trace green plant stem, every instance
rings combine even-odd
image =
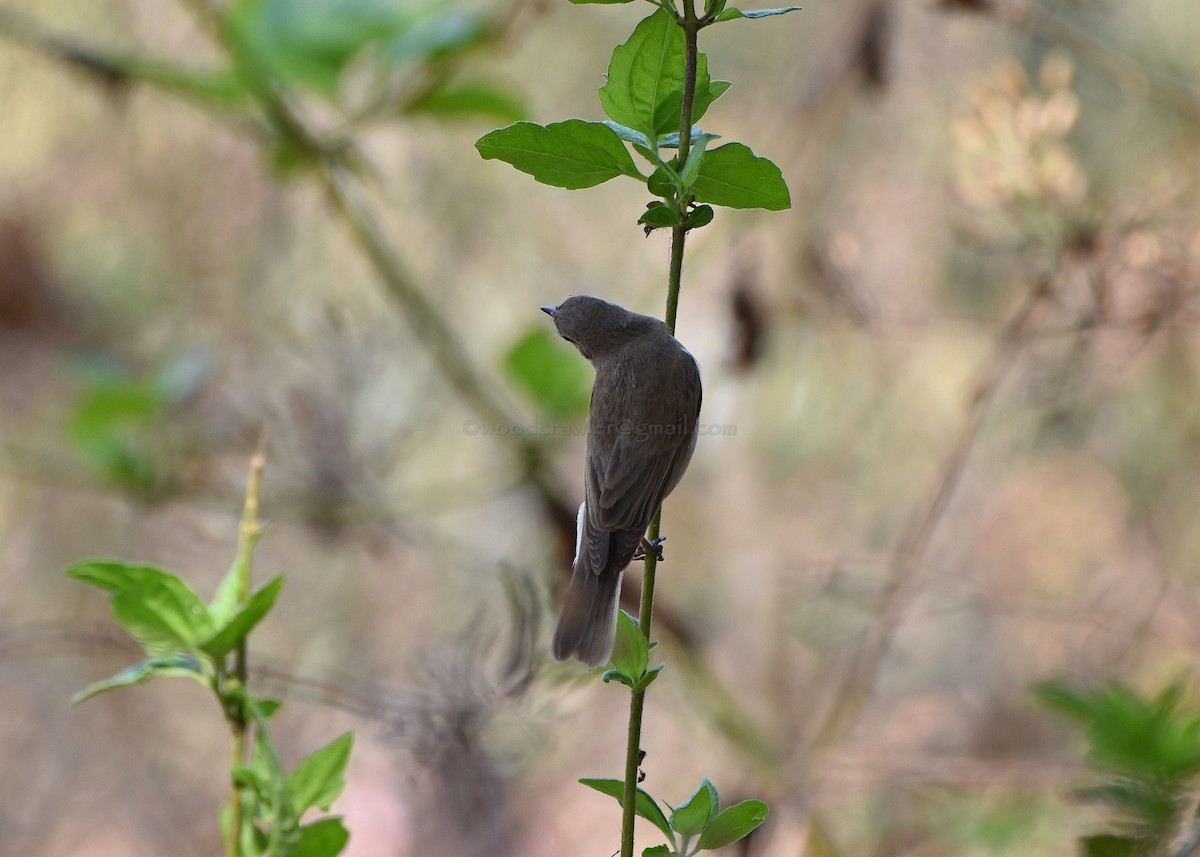
[[[642,755],[640,741],[645,699],[645,689],[632,690],[631,696],[624,777],[621,857],[634,857],[634,825],[639,769]],[[677,162],[681,170],[688,157],[696,86],[699,25],[692,0],[683,0],[683,15],[677,21],[684,30],[686,50],[684,84],[680,117],[680,132]],[[665,322],[673,335],[675,331],[687,227],[680,224],[672,229]],[[648,551],[644,564],[639,616],[639,628],[649,644],[651,638],[653,605],[657,561],[653,551]],[[662,512],[660,506],[652,519],[646,535],[652,544],[660,537]],[[685,211],[690,199],[680,199],[680,210]]]
[[[250,460],[247,488],[240,527],[238,553],[235,561],[238,572],[236,596],[239,608],[249,599],[252,577],[253,551],[264,530],[259,514],[259,498],[265,455],[260,442],[260,448]],[[247,763],[249,756],[248,720],[243,702],[228,707],[227,714],[233,738],[231,766],[230,811],[225,847],[227,857],[240,857],[242,810],[241,789],[232,777],[232,771]],[[238,689],[244,692],[248,675],[247,645],[244,639],[235,649],[232,678]]]

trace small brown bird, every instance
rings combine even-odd
[[[593,364],[596,373],[590,402],[584,482],[585,498],[579,509],[576,552],[571,581],[553,641],[552,654],[559,661],[575,656],[590,667],[608,662],[614,645],[616,611],[623,572],[643,542],[645,531],[660,505],[681,479],[694,452],[702,394],[698,365],[663,322],[590,296],[573,296],[557,307],[541,307],[553,318],[559,334]]]

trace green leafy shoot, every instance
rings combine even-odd
[[[615,680],[636,690],[644,689],[655,679],[664,667],[660,665],[648,670],[649,646],[638,625],[637,620],[624,611],[618,611],[614,650],[610,665],[602,675],[603,681],[608,682]]]
[[[1154,843],[1168,843],[1182,822],[1190,796],[1200,779],[1200,712],[1194,704],[1185,706],[1183,685],[1174,683],[1156,695],[1145,697],[1117,682],[1095,689],[1077,689],[1059,681],[1041,684],[1035,691],[1042,704],[1070,718],[1081,728],[1088,743],[1087,760],[1102,778],[1101,783],[1079,790],[1080,798],[1110,808],[1119,837],[1093,837],[1083,844],[1087,854],[1121,853],[1127,833],[1151,849],[1144,853],[1156,853]]]

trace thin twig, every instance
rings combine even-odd
[[[1001,384],[1022,352],[1027,327],[1035,311],[1051,290],[1050,278],[1042,278],[1035,283],[998,338],[993,356],[980,375],[971,393],[966,420],[953,447],[943,463],[941,476],[931,497],[897,548],[892,561],[892,578],[879,612],[833,693],[832,700],[814,733],[814,747],[825,748],[838,743],[853,731],[875,686],[879,670],[898,629],[905,610],[912,600],[918,575],[933,537],[963,476],[972,451]]]

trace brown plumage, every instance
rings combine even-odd
[[[698,365],[661,320],[635,313],[593,297],[575,295],[556,308],[542,307],[554,319],[557,331],[593,364],[596,372],[590,404],[584,484],[585,498],[578,515],[576,555],[570,584],[553,641],[552,655],[560,661],[573,655],[592,667],[605,663],[612,654],[616,610],[622,573],[631,561],[655,512],[683,475],[694,451],[702,394]]]

